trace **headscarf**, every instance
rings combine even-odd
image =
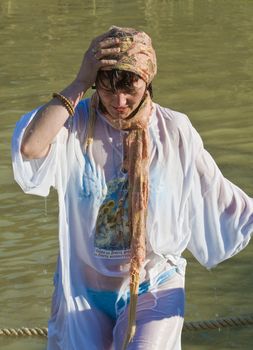
[[[129,119],[114,119],[107,114],[104,115],[108,122],[116,129],[129,131],[124,143],[126,154],[123,166],[128,171],[129,225],[131,237],[130,283],[130,298],[128,327],[123,347],[125,349],[134,336],[136,328],[136,309],[139,287],[139,279],[140,269],[145,260],[146,252],[146,225],[148,198],[149,149],[148,124],[150,119],[152,108],[152,102],[148,90],[145,96],[135,114]],[[121,28],[113,26],[108,33],[108,37],[116,37],[120,39],[120,44],[121,51],[117,56],[117,63],[109,69],[118,69],[132,72],[138,74],[148,85],[153,79],[157,71],[156,56],[150,38],[146,33],[137,31],[131,28]],[[89,122],[87,139],[87,146],[92,141],[93,130],[95,122],[96,110],[99,104],[99,95],[96,93],[91,97]]]
[[[107,37],[120,38],[119,48],[120,46],[120,53],[116,54],[117,62],[116,64],[107,68],[101,68],[104,70],[118,69],[132,72],[137,74],[149,85],[153,79],[157,72],[157,66],[156,55],[153,47],[151,39],[146,33],[142,31],[138,31],[132,28],[124,28],[112,26],[107,33]]]

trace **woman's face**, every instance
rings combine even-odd
[[[139,105],[143,98],[146,91],[146,84],[143,79],[139,78],[138,80],[134,82],[131,88],[124,89],[120,89],[115,91],[112,90],[109,79],[103,79],[103,85],[97,87],[97,91],[101,101],[108,114],[114,119],[125,119],[131,115]]]

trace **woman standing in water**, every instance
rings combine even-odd
[[[184,277],[186,261],[180,255],[188,248],[200,263],[209,268],[234,255],[246,246],[253,230],[253,200],[237,187],[224,178],[210,155],[204,148],[201,138],[185,115],[154,103],[152,99],[152,81],[157,71],[156,56],[150,38],[146,33],[129,28],[112,27],[109,31],[94,39],[85,54],[80,70],[73,82],[59,93],[54,93],[51,101],[23,116],[17,124],[13,138],[13,163],[15,178],[26,193],[48,196],[51,185],[57,189],[59,202],[59,231],[60,251],[55,278],[55,289],[48,335],[48,350],[112,349],[181,350],[181,335],[184,313]],[[96,91],[90,99],[81,99],[95,83]]]

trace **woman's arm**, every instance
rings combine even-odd
[[[36,114],[31,122],[28,126],[25,132],[22,140],[21,149],[22,155],[27,159],[33,159],[45,157],[48,153],[50,148],[50,145],[61,128],[62,128],[69,116],[69,112],[64,106],[62,102],[56,98],[54,98],[41,108]],[[61,91],[61,94],[67,98],[75,108],[80,100],[90,87],[94,84],[98,70],[101,68],[110,66],[118,62],[114,59],[110,59],[110,55],[120,52],[118,45],[120,41],[116,38],[110,38],[104,39],[106,33],[93,40],[85,54],[80,68],[76,78],[68,87]]]

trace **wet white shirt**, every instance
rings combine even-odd
[[[88,349],[88,334],[95,331],[90,326],[89,317],[83,317],[81,323],[77,322],[78,314],[90,308],[86,298],[86,288],[109,289],[117,289],[120,296],[128,286],[129,252],[130,244],[127,233],[127,175],[121,171],[122,159],[122,132],[115,130],[99,114],[96,121],[93,143],[85,154],[83,150],[88,116],[88,99],[79,103],[74,118],[69,120],[59,133],[51,147],[49,154],[44,159],[28,161],[23,159],[20,150],[21,141],[25,129],[37,111],[25,114],[17,124],[14,134],[12,146],[14,176],[25,193],[47,196],[51,186],[57,188],[59,200],[59,231],[60,255],[58,264],[54,311],[50,323],[49,334],[58,343],[69,344],[69,349],[78,349],[72,335],[78,327]],[[237,187],[224,178],[210,155],[204,148],[200,137],[186,116],[153,103],[153,112],[149,127],[150,147],[149,200],[147,223],[147,257],[141,273],[141,281],[150,280],[151,285],[159,273],[176,265],[179,272],[184,275],[185,260],[180,255],[188,248],[200,263],[209,268],[234,255],[246,246],[253,230],[253,200]]]

